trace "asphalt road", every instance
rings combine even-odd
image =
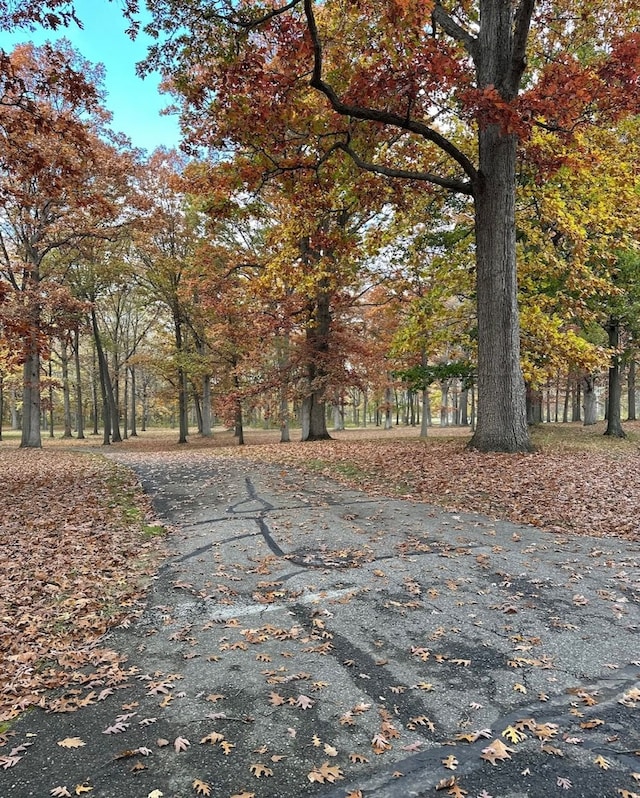
[[[162,520],[171,526],[171,555],[155,578],[145,612],[128,628],[117,629],[106,644],[127,654],[131,677],[119,685],[93,685],[102,698],[73,713],[30,712],[11,727],[22,760],[0,774],[0,797],[21,798],[88,794],[94,798],[186,798],[197,795],[242,798],[460,796],[503,798],[591,798],[633,798],[640,793],[640,544],[554,534],[481,517],[447,513],[423,503],[368,495],[330,482],[228,456],[183,453],[167,456],[114,454],[136,469]],[[76,738],[84,744],[68,748],[58,743]]]

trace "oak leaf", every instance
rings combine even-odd
[[[198,795],[209,796],[211,795],[211,788],[209,784],[198,779],[193,779],[192,786]]]
[[[502,736],[506,738],[514,744],[521,742],[527,738],[527,735],[523,732],[517,729],[512,726],[508,726],[502,733]]]
[[[188,739],[187,739],[180,736],[174,740],[174,748],[177,754],[184,751],[191,745]]]
[[[513,752],[514,749],[508,747],[498,739],[494,739],[491,744],[482,751],[481,758],[484,759],[494,765],[499,761],[511,758],[509,752]]]
[[[250,765],[250,770],[257,779],[263,776],[272,776],[274,771],[261,763],[254,763]]]
[[[601,769],[605,770],[610,769],[611,763],[601,755],[598,755],[594,761]]]
[[[307,774],[308,781],[321,783],[328,782],[332,783],[336,781],[344,778],[342,771],[338,766],[331,766],[328,762],[324,762],[319,768],[315,768]]]
[[[74,791],[76,795],[80,795],[88,793],[93,791],[93,787],[86,784],[78,784]]]
[[[630,791],[622,788],[618,788],[617,793],[623,798],[640,798],[640,794],[635,792]]]
[[[562,777],[558,777],[556,782],[557,786],[561,787],[566,790],[570,789],[572,787],[572,783],[568,778]]]
[[[59,786],[50,790],[50,794],[56,798],[71,798],[71,794],[68,790],[66,786]]]
[[[441,761],[444,767],[451,770],[455,770],[459,764],[457,759],[452,755],[450,755]]]
[[[200,740],[200,744],[204,744],[209,743],[214,745],[224,740],[224,735],[218,732],[214,731],[204,737]]]
[[[349,756],[349,760],[353,763],[368,763],[369,759],[365,756],[361,754],[357,753],[350,753]]]
[[[77,737],[69,737],[57,742],[58,745],[65,748],[77,748],[87,745],[81,738]]]

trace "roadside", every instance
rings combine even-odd
[[[114,449],[109,456],[136,469],[161,518],[173,527],[171,555],[155,579],[144,614],[128,628],[118,628],[105,644],[129,656],[120,681],[100,678],[60,697],[56,713],[30,712],[12,725],[7,744],[22,759],[0,774],[0,794],[17,798],[90,794],[104,798],[185,798],[196,795],[280,798],[310,795],[391,798],[438,795],[504,798],[545,798],[549,795],[634,798],[640,791],[640,670],[638,569],[640,546],[637,542],[548,533],[474,515],[443,511],[415,501],[371,495],[289,468],[206,451],[136,454]]]

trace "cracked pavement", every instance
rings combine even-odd
[[[112,451],[109,455],[135,469],[162,522],[170,526],[170,555],[153,581],[144,613],[127,628],[115,630],[107,645],[127,654],[132,676],[103,699],[69,715],[30,712],[12,726],[16,743],[32,742],[19,765],[0,773],[0,796],[47,796],[62,784],[71,794],[82,785],[101,798],[146,798],[156,790],[167,798],[195,796],[194,779],[210,785],[212,796],[253,795],[257,798],[375,796],[489,795],[495,798],[546,798],[550,793],[601,798],[640,793],[640,626],[638,569],[640,544],[557,534],[478,516],[452,513],[418,502],[374,496],[316,477],[223,454],[185,452],[159,456]],[[485,751],[497,739],[510,749],[492,765]],[[56,742],[77,735],[86,745],[63,749]]]

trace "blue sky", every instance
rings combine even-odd
[[[145,148],[149,153],[157,146],[177,147],[179,143],[179,126],[176,116],[160,116],[160,110],[169,104],[171,98],[158,92],[159,76],[151,75],[142,80],[135,75],[135,64],[145,57],[149,39],[141,32],[133,43],[125,32],[127,23],[122,15],[118,1],[112,2],[105,0],[74,0],[77,13],[85,28],[81,30],[74,26],[56,31],[20,30],[9,33],[0,30],[0,47],[10,51],[16,43],[32,41],[37,45],[45,41],[65,37],[69,39],[84,58],[94,63],[103,63],[106,69],[105,84],[107,94],[106,105],[113,114],[112,126],[114,130],[125,133],[136,147]]]

